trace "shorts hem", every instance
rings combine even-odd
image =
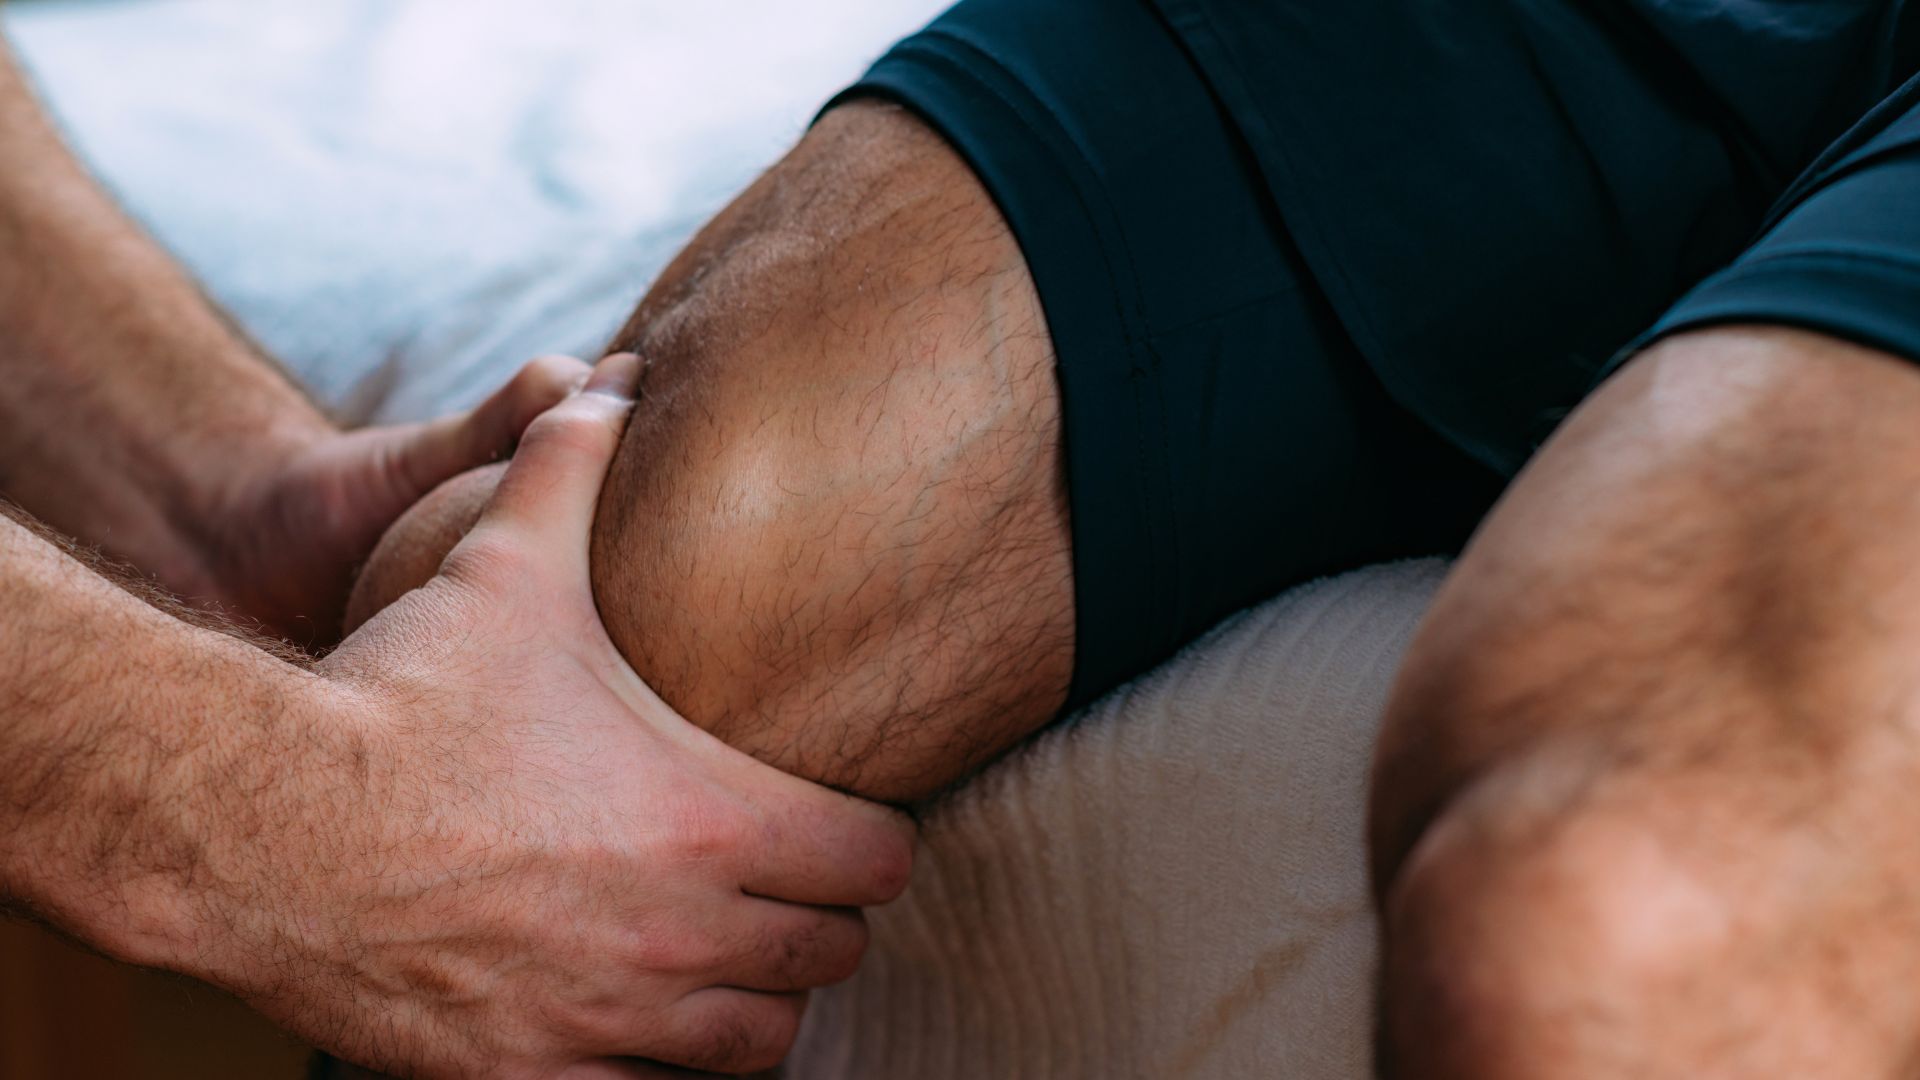
[[[901,44],[825,108],[865,97],[901,104],[936,130],[969,164],[1008,222],[1033,277],[1056,353],[1072,528],[1076,630],[1075,667],[1065,711],[1078,709],[1176,649],[1177,584],[1159,570],[1173,557],[1173,519],[1164,488],[1164,433],[1155,405],[1157,372],[1137,300],[1141,288],[1126,263],[1124,240],[1077,157],[1070,141],[1038,102],[1025,102],[1022,86],[970,42],[930,31]]]

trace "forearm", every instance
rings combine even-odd
[[[326,420],[208,302],[185,272],[117,208],[65,148],[15,63],[0,49],[0,251],[0,491],[55,527],[175,581],[194,579],[192,535],[216,518],[232,471],[242,462],[254,463],[329,430]]]
[[[844,908],[889,901],[903,888],[911,855],[905,825],[891,815],[794,780],[723,747],[675,717],[620,659],[594,620],[584,549],[595,497],[631,405],[635,357],[612,357],[584,389],[529,428],[497,494],[447,572],[307,669],[221,631],[197,628],[144,605],[10,520],[0,520],[0,901],[28,909],[109,953],[222,985],[316,1045],[371,1066],[420,1077],[577,1075],[635,1057],[730,1074],[768,1067],[786,1052],[808,990],[848,976],[865,942],[864,925]]]
[[[222,939],[244,939],[230,912],[273,909],[271,896],[225,906],[223,892],[243,886],[247,854],[238,843],[254,840],[291,814],[280,781],[289,760],[324,768],[329,755],[321,726],[305,713],[322,690],[320,678],[229,634],[179,621],[143,602],[4,515],[0,515],[0,901],[28,912],[116,957],[203,975]]]

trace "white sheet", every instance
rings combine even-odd
[[[896,39],[945,6],[940,0],[717,0],[701,3],[640,0],[21,0],[0,7],[5,24],[81,149],[159,236],[197,270],[242,322],[347,419],[410,418],[473,402],[525,360],[544,351],[585,352],[602,345],[685,237],[796,139],[816,108]]]
[[[354,419],[422,416],[469,403],[538,351],[585,351],[604,341],[688,232],[792,141],[818,104],[941,0],[708,0],[329,0],[15,0],[0,12],[83,149],[152,228],[321,398]],[[900,904],[874,915],[875,949],[854,982],[819,996],[789,1073],[798,1078],[1154,1077],[1364,1079],[1374,938],[1365,903],[1361,832],[1365,762],[1394,663],[1441,573],[1434,562],[1376,569],[1303,589],[1235,620],[1161,670],[997,765],[931,816],[914,886]]]

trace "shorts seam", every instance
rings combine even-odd
[[[916,97],[909,83],[891,87],[883,69],[890,63],[918,66],[960,92],[977,94],[1004,113],[1004,122],[1016,126],[1035,152],[1050,160],[1057,176],[1047,183],[1066,188],[1106,280],[1109,345],[1124,351],[1124,366],[1063,364],[1056,326],[1056,366],[1107,382],[1114,394],[1124,395],[1133,416],[1128,442],[1136,464],[1127,467],[1144,525],[1142,593],[1155,599],[1142,607],[1142,615],[1164,639],[1153,651],[1166,652],[1183,598],[1175,568],[1182,552],[1168,470],[1172,449],[1162,397],[1151,389],[1160,379],[1160,359],[1144,304],[1144,286],[1115,206],[1104,195],[1097,172],[1058,114],[997,58],[964,37],[934,27],[896,45],[867,78],[843,93],[842,98],[868,92],[890,97],[926,115],[964,158],[983,152],[969,143],[969,129]],[[987,180],[987,160],[969,162],[1003,212],[1020,203]],[[1071,456],[1068,474],[1112,466]],[[1080,528],[1097,528],[1098,521],[1075,521],[1076,546],[1090,541]],[[1035,263],[1033,272],[1045,303],[1048,272]],[[1070,418],[1066,443],[1071,454],[1079,442]],[[1121,588],[1120,581],[1087,581],[1092,588]],[[1082,667],[1077,660],[1073,694],[1080,693]],[[1016,239],[1021,239],[1020,223],[1008,214]]]
[[[1920,263],[1883,253],[1848,251],[1811,247],[1746,256],[1706,280],[1609,361],[1590,384],[1596,386],[1638,356],[1668,338],[1691,331],[1743,323],[1797,327],[1860,343],[1890,353],[1920,361],[1920,352],[1911,341],[1902,342],[1873,331],[1867,322],[1857,317],[1863,305],[1852,298],[1793,306],[1773,297],[1729,297],[1722,291],[1792,278],[1796,262],[1806,269],[1841,270],[1872,266],[1896,271],[1899,275],[1920,281]]]
[[[1081,172],[1092,172],[1092,166],[1075,141],[1065,137],[1051,140],[1036,129],[1031,117],[1021,103],[988,80],[978,78],[963,65],[937,51],[915,48],[927,39],[941,40],[966,51],[994,69],[1001,78],[1016,85],[1022,84],[1020,78],[989,53],[957,35],[933,27],[897,49],[900,55],[919,54],[922,59],[931,59],[948,68],[950,74],[965,78],[993,97],[1020,119],[1037,142],[1049,147],[1070,146]],[[1145,330],[1147,319],[1139,304],[1139,295],[1143,291],[1137,267],[1129,251],[1122,250],[1126,279],[1132,286],[1131,295],[1123,302],[1116,296],[1116,311],[1131,311],[1132,325],[1123,318],[1120,328],[1129,345],[1139,344],[1146,335],[1136,331],[1135,325]],[[1111,277],[1120,277],[1109,242],[1096,226],[1101,258]],[[1053,128],[1064,135],[1066,129],[1058,113],[1036,98],[1031,103]],[[1096,219],[1088,203],[1087,186],[1076,181],[1070,183],[1075,199],[1090,222]],[[1118,210],[1102,199],[1109,219],[1118,219]]]
[[[1898,256],[1889,252],[1835,249],[1809,245],[1791,247],[1759,254],[1744,255],[1704,283],[1702,288],[1709,289],[1725,281],[1736,280],[1758,267],[1772,267],[1776,264],[1798,262],[1833,264],[1857,263],[1894,268],[1920,276],[1920,260]]]
[[[1154,513],[1147,555],[1150,595],[1167,597],[1172,609],[1162,611],[1171,627],[1179,624],[1183,596],[1175,580],[1170,584],[1162,565],[1180,565],[1185,547],[1174,512],[1170,478],[1165,472],[1173,457],[1164,397],[1152,388],[1160,379],[1160,354],[1153,342],[1155,334],[1141,302],[1144,286],[1124,234],[1109,235],[1090,204],[1097,199],[1108,221],[1119,221],[1119,212],[1097,186],[1080,182],[1083,176],[1096,175],[1092,165],[1055,110],[1029,92],[1023,102],[991,80],[979,77],[956,59],[926,46],[929,41],[941,42],[980,61],[1011,86],[1024,87],[1024,81],[989,53],[962,37],[933,27],[898,47],[897,54],[939,64],[949,76],[963,78],[990,95],[1025,126],[1029,136],[1058,156],[1070,152],[1074,163],[1064,166],[1067,182],[1089,225],[1110,279],[1125,283],[1127,296],[1113,298],[1128,359],[1127,382],[1137,417],[1154,416],[1152,436],[1140,432],[1135,451],[1144,473],[1153,478],[1141,486],[1152,491],[1150,504]],[[1052,138],[1037,125],[1035,113],[1052,129]],[[1148,438],[1158,443],[1157,455],[1146,446]]]

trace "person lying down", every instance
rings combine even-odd
[[[1728,6],[1705,18],[1694,4],[1228,4],[1197,1],[963,0],[833,102],[797,146],[696,236],[608,346],[644,357],[639,404],[602,493],[591,546],[594,596],[611,639],[668,704],[733,745],[796,775],[874,800],[906,804],[933,797],[1051,721],[1147,670],[1226,615],[1310,577],[1399,556],[1457,550],[1562,419],[1627,359],[1583,428],[1582,454],[1631,458],[1609,446],[1653,445],[1631,393],[1666,370],[1820,370],[1827,393],[1888,380],[1913,397],[1912,373],[1863,357],[1867,348],[1920,356],[1914,321],[1913,90],[1906,14],[1890,3]],[[1778,552],[1729,546],[1736,569],[1692,567],[1663,529],[1709,532],[1739,518],[1717,489],[1671,494],[1717,466],[1682,450],[1638,487],[1601,484],[1548,447],[1562,520],[1667,499],[1597,567],[1555,527],[1497,529],[1539,494],[1523,479],[1467,559],[1410,664],[1425,697],[1397,699],[1376,796],[1378,886],[1387,908],[1386,1067],[1400,1075],[1534,1075],[1603,1076],[1575,1008],[1530,1010],[1461,990],[1429,963],[1471,930],[1474,888],[1400,876],[1432,828],[1481,859],[1520,858],[1445,832],[1474,760],[1497,772],[1551,722],[1475,742],[1435,703],[1507,699],[1444,681],[1501,674],[1460,653],[1452,629],[1526,618],[1547,650],[1571,625],[1542,606],[1565,577],[1667,558],[1704,619],[1735,597],[1706,584],[1768,573],[1774,596],[1817,584]],[[358,623],[431,576],[486,502],[497,467],[445,484],[393,526],[359,580],[348,613]],[[1695,1051],[1668,1038],[1636,973],[1602,965],[1569,1000],[1605,1000],[1653,1073],[1677,1074]],[[1730,410],[1717,436],[1768,455],[1775,412]],[[1649,681],[1709,679],[1681,655],[1634,655]],[[1521,783],[1474,790],[1476,823],[1528,798]],[[1626,638],[1577,637],[1591,671],[1638,647]],[[1514,591],[1500,568],[1524,563],[1538,589]],[[1572,672],[1537,695],[1586,692]],[[1797,1043],[1790,1017],[1762,1045]],[[1862,1055],[1894,1050],[1863,1031]]]

